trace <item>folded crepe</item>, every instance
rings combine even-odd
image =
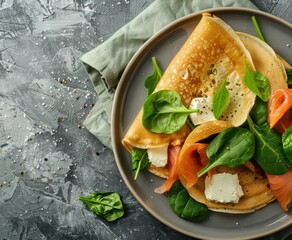
[[[245,120],[254,103],[255,95],[244,85],[243,81],[245,72],[244,65],[245,60],[251,70],[255,70],[252,59],[250,54],[232,28],[219,18],[209,13],[203,13],[201,20],[177,54],[170,63],[154,91],[165,90],[173,90],[178,92],[184,105],[188,108],[193,98],[202,97],[212,97],[221,85],[224,80],[228,81],[226,85],[230,94],[230,103],[220,119],[230,122],[234,126],[240,126]],[[142,109],[128,130],[122,142],[125,148],[130,151],[134,148],[147,149],[173,145],[171,146],[182,145],[190,131],[189,127],[186,125],[179,131],[172,134],[160,134],[151,132],[145,129],[142,123]]]
[[[287,76],[285,68],[289,68],[290,65],[282,58],[278,55],[275,52],[267,43],[254,36],[241,32],[237,32],[237,34],[240,38],[240,39],[248,50],[251,55],[256,70],[264,75],[268,78],[270,82],[271,92],[275,91],[276,89],[283,88],[288,88],[287,83]]]
[[[232,169],[224,166],[219,166],[212,170],[212,174],[225,173],[237,174],[241,186],[244,194],[237,204],[229,203],[220,203],[207,200],[204,192],[205,190],[205,181],[206,175],[198,179],[197,183],[191,186],[188,182],[188,177],[183,169],[184,165],[183,160],[184,153],[191,144],[202,142],[207,138],[218,133],[224,129],[232,126],[225,123],[218,123],[218,121],[204,123],[191,132],[183,145],[179,159],[179,179],[186,188],[191,196],[196,200],[206,205],[210,210],[238,214],[249,213],[265,206],[275,199],[273,192],[270,187],[266,174],[255,164],[251,164],[251,162],[240,167]],[[280,88],[287,88],[287,76],[284,68],[290,66],[286,61],[276,54],[272,48],[266,43],[262,41],[258,38],[248,34],[237,32],[238,35],[250,53],[256,70],[264,75],[269,79],[271,90],[272,92]]]
[[[186,162],[188,159],[185,153],[192,155],[196,152],[187,148],[192,148],[193,144],[204,142],[208,138],[217,134],[223,130],[232,126],[230,123],[221,121],[210,121],[200,125],[191,132],[187,138],[183,146],[178,160],[179,178],[181,182],[187,190],[192,198],[201,203],[205,204],[210,210],[236,214],[242,214],[252,212],[263,207],[275,199],[272,191],[270,188],[268,180],[264,172],[256,165],[249,162],[238,168],[230,168],[223,166],[216,167],[212,170],[212,174],[224,173],[237,174],[240,185],[244,194],[236,204],[232,203],[220,203],[208,200],[205,195],[205,182],[206,174],[198,179],[196,183],[191,185],[189,183],[191,178],[197,175],[190,170],[190,163]]]

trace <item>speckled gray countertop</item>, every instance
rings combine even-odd
[[[159,222],[147,213],[135,200],[124,183],[117,169],[112,151],[106,148],[81,125],[95,103],[96,95],[80,60],[82,55],[107,39],[117,30],[131,20],[154,1],[151,0],[0,0],[0,240],[9,239],[87,239],[125,239],[129,240],[144,239],[190,239]],[[77,199],[78,195],[88,194],[96,190],[107,191],[117,191],[122,197],[126,213],[122,221],[109,223],[93,214]],[[260,9],[292,22],[292,0],[252,0]]]

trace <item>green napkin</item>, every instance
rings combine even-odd
[[[95,91],[97,92],[98,98],[97,102],[83,123],[86,128],[93,134],[106,146],[111,148],[111,112],[113,99],[116,87],[122,72],[132,57],[141,45],[154,34],[167,25],[177,19],[192,13],[209,8],[224,7],[238,7],[257,8],[248,0],[156,0],[145,10],[129,23],[116,32],[111,38],[91,51],[83,55],[81,59],[93,83]]]

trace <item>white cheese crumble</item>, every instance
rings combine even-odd
[[[195,126],[202,123],[213,120],[217,120],[216,119],[214,116],[212,109],[212,102],[211,98],[207,97],[208,98],[206,98],[201,97],[192,99],[190,104],[189,109],[198,109],[199,111],[198,113],[194,113],[190,114],[190,118],[192,122]]]
[[[240,198],[244,195],[241,187],[239,183],[238,176],[237,174],[223,173],[219,173],[221,174],[214,174],[212,177],[211,182],[208,176],[206,177],[205,182],[205,195],[206,197],[209,201],[213,201],[221,203],[238,203]]]
[[[167,163],[168,159],[168,146],[164,146],[166,147],[155,148],[147,149],[147,151],[148,157],[150,161],[154,166],[159,167],[165,167]]]

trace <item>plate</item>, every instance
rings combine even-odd
[[[153,216],[161,222],[174,229],[186,235],[202,239],[232,239],[255,238],[271,234],[292,224],[292,213],[287,213],[283,212],[276,201],[259,210],[254,213],[243,215],[232,215],[228,214],[211,212],[208,219],[201,223],[195,223],[180,218],[173,213],[169,206],[166,195],[155,194],[153,190],[162,184],[164,180],[154,176],[150,173],[146,171],[140,173],[138,179],[134,181],[134,174],[131,170],[131,163],[130,154],[122,147],[121,142],[127,130],[140,110],[146,97],[146,91],[144,85],[145,78],[151,74],[153,70],[151,57],[155,56],[161,68],[165,70],[168,65],[200,20],[202,11],[197,13],[189,15],[174,22],[156,34],[145,43],[134,56],[126,68],[123,74],[116,92],[113,106],[112,119],[112,139],[113,149],[117,165],[124,181],[131,192],[141,205]],[[257,36],[251,21],[251,16],[255,15],[267,42],[279,54],[292,64],[292,26],[283,20],[268,14],[260,11],[242,8],[218,8],[206,10],[203,12],[211,12],[221,18],[235,30],[248,33]]]

